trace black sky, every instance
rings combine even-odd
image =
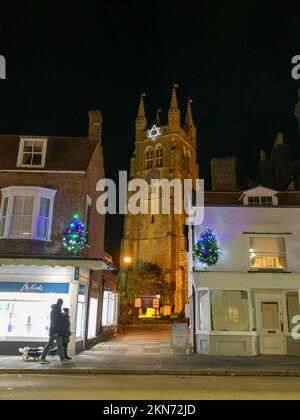
[[[209,188],[209,164],[211,157],[233,155],[238,156],[240,182],[256,177],[259,149],[270,150],[277,132],[282,130],[295,155],[299,153],[300,140],[293,111],[300,83],[291,78],[291,58],[300,52],[300,2],[187,0],[133,1],[99,1],[92,2],[36,2],[24,1],[12,2],[0,15],[0,54],[5,56],[7,61],[7,80],[0,82],[0,133],[47,135],[85,135],[87,131],[87,112],[91,109],[101,109],[104,119],[103,141],[107,177],[116,178],[119,170],[129,169],[129,160],[134,147],[134,121],[140,92],[147,91],[146,106],[151,120],[158,106],[166,112],[170,97],[170,90],[174,81],[178,82],[180,105],[184,109],[186,97],[192,98],[195,121],[198,129],[198,158],[201,174]],[[118,243],[122,233],[122,219],[110,216],[107,225],[107,246],[116,258],[118,252]]]

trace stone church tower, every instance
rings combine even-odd
[[[194,125],[191,108],[191,101],[188,100],[184,126],[181,128],[181,118],[178,106],[176,90],[174,85],[168,116],[168,124],[162,127],[157,116],[155,126],[159,128],[159,136],[151,138],[150,134],[158,134],[153,127],[153,121],[148,123],[145,111],[143,96],[140,101],[136,123],[135,151],[131,160],[130,172],[131,178],[141,178],[151,185],[151,179],[192,179],[199,178],[199,170],[196,160],[196,129]],[[121,262],[123,256],[128,254],[132,257],[134,266],[139,262],[150,262],[158,264],[165,272],[167,280],[170,285],[170,295],[168,304],[172,305],[172,311],[179,313],[184,309],[187,302],[187,247],[185,233],[185,214],[179,215],[174,213],[171,202],[171,214],[151,214],[125,215],[124,235],[121,250]]]

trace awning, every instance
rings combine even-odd
[[[54,266],[67,267],[76,267],[95,271],[108,270],[115,270],[115,267],[107,260],[103,258],[98,259],[77,257],[41,256],[13,256],[0,256],[0,265],[14,265],[37,266],[49,266],[56,267]]]

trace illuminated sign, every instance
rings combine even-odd
[[[152,130],[148,130],[148,138],[150,138],[154,141],[155,141],[157,137],[161,135],[160,128],[155,125],[152,125],[154,126],[150,129]]]

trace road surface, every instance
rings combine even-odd
[[[25,399],[50,399],[54,400],[65,399],[86,399],[109,400],[124,399],[128,400],[159,399],[179,400],[192,399],[300,399],[300,378],[273,377],[237,377],[163,376],[113,375],[33,375],[9,375],[0,375],[0,400]]]

